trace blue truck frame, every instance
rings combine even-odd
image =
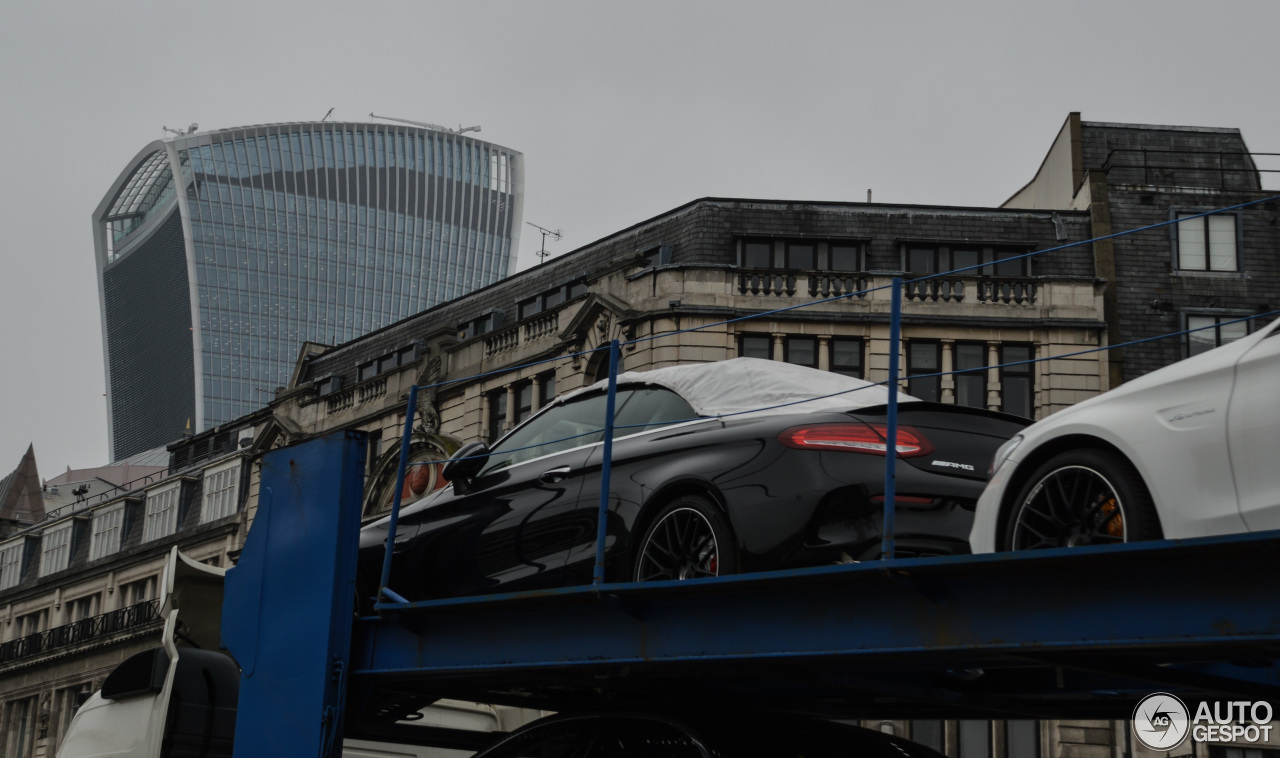
[[[365,442],[360,432],[340,432],[265,455],[259,509],[238,565],[228,571],[223,613],[223,642],[243,669],[235,755],[337,754],[342,732],[397,741],[405,727],[394,722],[442,696],[562,711],[600,703],[689,702],[773,708],[849,718],[1128,718],[1138,698],[1155,690],[1177,694],[1189,703],[1222,699],[1280,700],[1280,585],[1280,533],[978,556],[892,560],[683,582],[597,584],[544,591],[409,603],[379,602],[377,615],[356,619],[352,609]]]

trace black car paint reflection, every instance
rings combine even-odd
[[[676,392],[656,385],[618,387],[606,540],[606,568],[610,581],[634,579],[637,544],[657,512],[678,497],[725,516],[737,571],[765,570],[878,557],[881,537],[884,456],[855,448],[800,449],[784,444],[779,435],[794,429],[870,429],[886,420],[883,405],[850,412],[791,413],[701,419]],[[485,460],[474,462],[471,474],[405,509],[400,518],[390,584],[393,590],[411,600],[587,583],[593,574],[603,451],[604,393],[590,392],[548,407],[500,440]],[[1001,413],[912,401],[900,406],[899,424],[927,438],[934,449],[928,461],[904,456],[897,474],[896,540],[903,554],[948,554],[966,552],[973,505],[985,484],[986,467],[995,449],[1028,422]],[[364,527],[361,539],[362,574],[380,576],[386,519]]]

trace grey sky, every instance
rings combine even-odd
[[[322,117],[333,106],[335,119],[364,120],[370,112],[447,125],[483,125],[481,136],[526,155],[525,220],[566,231],[552,252],[561,253],[701,196],[861,201],[871,187],[876,202],[996,206],[1031,177],[1069,110],[1080,110],[1086,120],[1240,127],[1252,151],[1280,152],[1280,108],[1268,80],[1280,67],[1280,3],[1144,3],[558,2],[460,3],[394,2],[124,2],[8,2],[0,35],[2,125],[0,148],[0,354],[5,357],[0,397],[0,476],[12,469],[33,441],[43,477],[106,462],[106,423],[100,318],[89,215],[126,162],[167,126],[211,128]],[[527,225],[522,232],[520,266],[530,265],[540,237]]]

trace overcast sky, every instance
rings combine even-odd
[[[525,220],[565,232],[551,250],[560,254],[701,196],[863,201],[870,187],[877,202],[996,206],[1031,178],[1069,111],[1080,110],[1085,120],[1239,127],[1253,152],[1280,152],[1280,108],[1271,79],[1280,66],[1280,3],[966,2],[928,3],[778,2],[154,2],[9,2],[0,29],[2,128],[0,139],[0,477],[12,470],[33,442],[42,477],[107,462],[107,446],[101,326],[89,215],[129,159],[167,127],[202,129],[319,118],[366,120],[370,112],[451,126],[483,125],[480,137],[526,154]],[[531,265],[540,236],[527,225],[522,233],[520,267]]]

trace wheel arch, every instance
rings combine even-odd
[[[648,528],[656,513],[664,506],[680,496],[689,495],[704,497],[710,501],[724,516],[732,529],[732,523],[724,496],[713,484],[706,480],[692,477],[686,477],[665,483],[654,491],[639,507],[635,521],[632,526],[623,559],[615,568],[625,578],[630,572],[637,543]],[[738,539],[735,529],[734,540]]]
[[[1151,490],[1141,470],[1129,456],[1117,446],[1100,437],[1088,434],[1075,433],[1061,436],[1045,442],[1034,450],[1024,459],[1018,463],[1004,491],[996,523],[996,547],[1001,550],[1006,543],[1007,522],[1015,501],[1029,477],[1045,462],[1059,453],[1071,450],[1093,449],[1115,456],[1130,466],[1138,475],[1150,496]]]

